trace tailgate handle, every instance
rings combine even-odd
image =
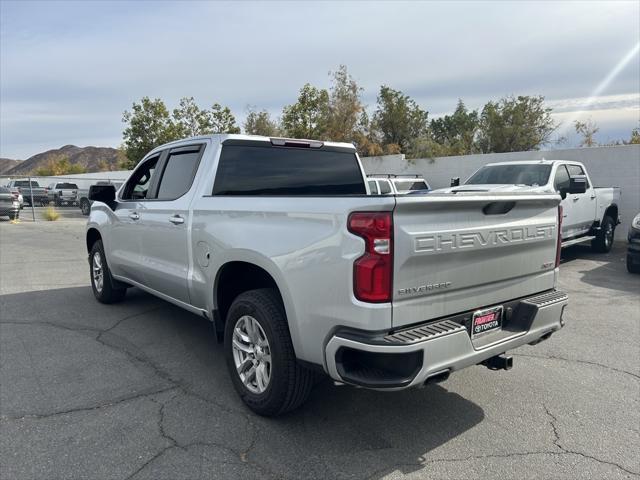
[[[503,201],[499,202],[492,202],[485,205],[482,210],[485,215],[492,215],[505,214],[514,208],[516,202],[512,201]]]

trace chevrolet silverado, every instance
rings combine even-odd
[[[492,369],[509,369],[513,359],[504,353],[522,345],[539,343],[561,328],[568,295],[558,290],[560,196],[556,193],[483,192],[390,196],[370,195],[359,158],[352,144],[236,135],[212,135],[173,142],[154,149],[138,165],[116,195],[114,185],[93,185],[88,196],[94,203],[87,223],[86,240],[92,289],[97,300],[106,304],[124,299],[127,288],[136,287],[212,321],[219,340],[223,341],[227,366],[235,389],[249,408],[261,415],[280,415],[304,403],[319,373],[340,383],[381,390],[397,390],[445,380],[454,371],[480,364]]]

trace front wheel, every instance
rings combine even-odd
[[[277,416],[297,408],[307,399],[314,382],[314,373],[298,364],[296,359],[282,302],[276,291],[272,289],[258,289],[242,293],[235,299],[228,312],[225,327],[225,354],[228,368],[234,387],[246,405],[257,414],[265,416]]]
[[[95,297],[99,302],[107,304],[119,302],[126,296],[126,288],[119,287],[116,282],[112,277],[106,261],[103,245],[101,240],[97,240],[93,245],[90,255],[90,272],[92,289]]]
[[[615,230],[615,221],[610,217],[605,215],[599,230],[596,235],[596,238],[592,240],[592,248],[595,252],[602,253],[608,253],[611,249],[613,245]]]

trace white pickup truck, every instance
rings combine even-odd
[[[87,225],[86,238],[93,295],[104,304],[124,299],[128,287],[137,287],[212,321],[224,349],[231,380],[243,401],[259,415],[279,415],[298,406],[308,397],[318,371],[341,383],[382,390],[395,390],[445,380],[451,372],[481,364],[493,369],[509,369],[513,360],[504,353],[514,348],[544,340],[564,325],[562,315],[568,296],[557,289],[559,253],[559,196],[555,193],[482,192],[417,195],[369,195],[360,160],[351,144],[235,135],[214,135],[178,141],[156,148],[141,161],[117,194],[113,185],[92,185],[89,196],[93,203]]]
[[[557,192],[562,197],[561,206],[563,210],[562,231],[562,247],[590,241],[595,252],[609,252],[613,244],[616,225],[620,224],[619,207],[621,192],[619,187],[595,187],[584,165],[580,162],[560,160],[536,160],[530,161],[504,162],[487,164],[477,171],[461,186],[443,190],[451,193],[477,191],[524,191]]]

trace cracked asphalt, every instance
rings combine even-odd
[[[95,302],[90,289],[82,219],[51,223],[0,224],[0,479],[50,479],[351,478],[563,478],[639,478],[640,472],[640,279],[625,272],[623,242],[607,255],[594,254],[582,246],[564,252],[560,285],[570,296],[566,327],[544,343],[514,350],[514,368],[507,372],[492,372],[479,366],[455,373],[443,384],[395,393],[374,392],[319,382],[306,406],[284,417],[272,420],[255,416],[239,401],[227,376],[221,345],[217,345],[210,323],[133,288],[123,303],[107,307]]]

